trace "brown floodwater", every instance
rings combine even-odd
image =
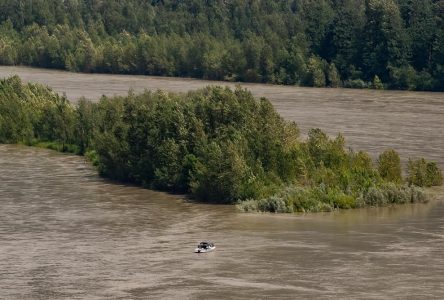
[[[426,204],[364,209],[317,214],[295,215],[248,214],[238,212],[231,206],[198,204],[181,197],[114,183],[98,177],[96,172],[83,158],[24,146],[0,145],[0,299],[269,299],[440,299],[444,297],[444,189],[440,188],[432,191],[436,199]],[[354,149],[370,151],[373,155],[392,146],[402,154],[402,158],[422,156],[436,160],[443,166],[444,93],[385,92],[332,89],[315,89],[248,84],[255,96],[267,96],[284,117],[296,121],[305,134],[310,127],[320,127],[332,135],[342,131]],[[36,69],[0,67],[0,78],[17,72],[24,80],[46,83],[75,102],[81,95],[94,100],[101,95],[124,94],[131,86],[136,92],[144,88],[184,91],[216,83],[196,80],[131,76],[89,75]],[[214,240],[217,250],[207,254],[193,254],[195,244],[204,239]]]
[[[444,296],[444,200],[436,200],[427,204],[409,205],[387,208],[351,210],[325,214],[289,215],[245,214],[237,212],[234,207],[191,203],[180,197],[112,183],[98,177],[95,171],[83,158],[24,146],[0,145],[0,299],[261,299],[265,298],[284,299],[358,298],[373,299],[427,299]],[[206,239],[215,240],[217,250],[207,254],[194,254],[193,250],[198,242]]]

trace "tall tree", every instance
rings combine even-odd
[[[356,67],[361,67],[361,62],[360,55],[362,47],[362,35],[365,22],[365,2],[362,0],[338,0],[336,6],[337,11],[333,22],[332,37],[332,58],[342,77],[350,77],[350,65],[354,65]]]
[[[364,74],[368,80],[372,79],[374,75],[377,75],[384,81],[389,79],[389,75],[390,67],[399,67],[406,63],[408,56],[408,50],[407,37],[403,25],[403,21],[400,14],[399,8],[394,0],[367,0],[366,5],[366,12],[365,37],[364,35],[365,42],[363,52],[363,58]]]
[[[409,37],[411,41],[412,55],[411,62],[414,67],[418,70],[428,69],[431,63],[433,46],[436,33],[435,33],[437,24],[433,14],[433,4],[432,0],[412,0],[408,10],[408,17],[407,22]]]

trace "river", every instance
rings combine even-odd
[[[444,254],[444,189],[433,190],[436,199],[428,203],[384,208],[373,208],[315,214],[283,215],[238,213],[233,206],[197,204],[182,197],[114,183],[98,177],[96,172],[83,158],[42,149],[0,144],[0,299],[315,299],[440,299],[444,297]],[[284,117],[297,121],[303,132],[314,125],[323,128],[331,134],[342,131],[353,147],[374,153],[392,145],[401,152],[404,160],[409,156],[422,155],[436,160],[443,166],[443,94],[316,89],[305,89],[264,85],[246,85],[257,96],[268,96]],[[208,83],[203,81],[133,76],[89,75],[33,69],[0,67],[0,77],[15,71],[26,80],[43,82],[66,94],[74,102],[81,94],[94,99],[101,93],[124,93],[128,87],[170,88],[176,91],[193,89]],[[207,254],[196,254],[192,252],[198,242],[207,239],[214,240],[217,250]]]

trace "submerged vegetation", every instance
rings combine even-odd
[[[142,1],[138,0],[80,0],[76,1],[44,0],[0,0],[0,65],[23,65],[63,69],[74,71],[195,77],[209,79],[299,85],[382,89],[437,90],[444,91],[444,2],[436,0],[259,0],[252,1],[234,0],[195,0],[191,1],[165,0]]]
[[[17,76],[0,81],[0,142],[45,146],[60,151],[67,151],[87,156],[98,168],[99,172],[106,177],[155,189],[189,194],[200,201],[224,203],[237,203],[240,208],[246,211],[292,212],[297,211],[329,211],[335,209],[425,201],[425,194],[416,186],[429,186],[442,184],[442,174],[435,163],[421,159],[409,162],[407,179],[402,179],[399,155],[393,149],[382,153],[375,165],[367,153],[346,150],[344,138],[340,135],[332,139],[319,129],[311,129],[306,140],[301,140],[297,124],[283,120],[267,99],[256,100],[249,91],[239,88],[209,87],[185,94],[174,94],[161,91],[138,94],[129,93],[126,97],[102,97],[98,103],[80,100],[76,106],[47,88],[37,84],[23,84]]]

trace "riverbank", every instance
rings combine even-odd
[[[298,213],[302,213],[331,212],[344,209],[357,209],[367,207],[384,207],[403,204],[426,203],[436,198],[436,195],[444,191],[436,186],[424,190],[416,186],[389,184],[382,189],[375,189],[367,194],[360,194],[358,198],[347,197],[337,198],[339,196],[332,193],[330,195],[324,190],[316,190],[304,188],[303,186],[291,186],[283,187],[283,190],[268,198],[258,199],[249,199],[245,201],[239,201],[235,205],[237,210],[248,213]],[[23,144],[23,146],[29,146],[77,155],[81,155],[79,149],[76,145],[65,145],[55,142],[37,142],[34,144]],[[90,152],[84,154],[89,163],[97,168],[98,163],[97,158],[94,153]],[[324,197],[320,196],[324,193]]]

